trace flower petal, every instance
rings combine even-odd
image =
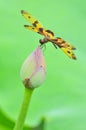
[[[44,68],[43,67],[39,67],[41,68],[30,78],[30,83],[32,87],[32,88],[39,87],[44,81],[46,76],[46,72]]]
[[[42,50],[39,46],[37,49],[30,54],[23,64],[21,70],[21,78],[26,88],[27,87],[32,88],[33,86],[33,88],[38,86],[42,84],[45,78],[46,74],[46,69],[44,57],[42,51]]]

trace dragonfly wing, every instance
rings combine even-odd
[[[27,12],[23,10],[21,10],[21,13],[27,21],[29,21],[34,27],[38,28],[42,28],[43,27],[39,21],[32,16],[32,15]]]
[[[34,26],[24,25],[25,28],[29,30],[31,30],[38,33],[38,32],[37,28],[33,27]]]
[[[76,59],[75,53],[74,55],[73,50],[77,49],[76,48],[68,43],[69,42],[64,41],[62,38],[58,38],[57,36],[57,38],[52,40],[52,42],[56,44],[60,49],[61,47],[61,49],[66,55],[72,59],[76,60],[74,59]]]
[[[76,56],[75,55],[71,49],[62,47],[61,49],[62,49],[64,53],[72,59],[76,60]]]

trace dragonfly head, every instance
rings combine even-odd
[[[44,38],[39,40],[40,44],[42,45],[48,42],[48,40],[45,36]]]

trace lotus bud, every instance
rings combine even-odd
[[[41,47],[37,46],[39,47],[31,53],[24,62],[21,68],[21,72],[20,73],[21,79],[25,87],[29,88],[33,88],[31,89],[38,87],[44,82],[46,75],[46,67],[44,58]]]

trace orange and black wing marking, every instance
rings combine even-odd
[[[61,49],[66,55],[72,59],[76,60],[76,57],[74,53],[73,54],[73,50],[76,50],[76,48],[68,43],[68,42],[65,41],[61,38],[58,37],[52,40],[52,42],[60,48],[61,48]]]
[[[52,31],[44,29],[44,28],[40,22],[36,19],[29,13],[23,10],[21,10],[21,13],[26,20],[32,24],[31,26],[29,25],[24,25],[25,28],[29,30],[31,30],[40,34],[46,37],[47,38],[52,38],[54,34]]]
[[[28,29],[38,33],[42,33],[43,31],[43,27],[40,22],[36,19],[29,13],[23,10],[21,10],[21,14],[23,15],[26,20],[32,24],[32,26],[28,25],[24,25],[24,27]]]

